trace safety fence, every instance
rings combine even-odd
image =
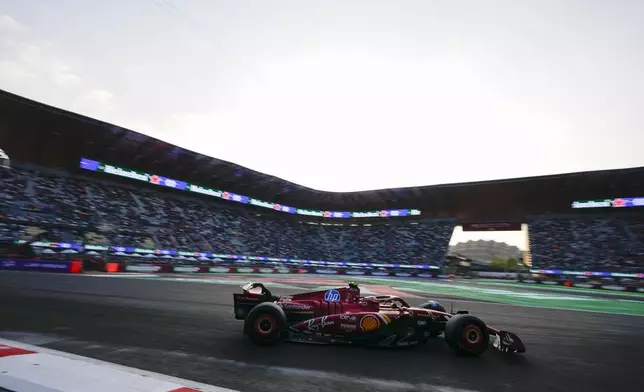
[[[216,274],[301,274],[339,275],[384,277],[388,276],[403,277],[436,278],[447,278],[447,275],[441,275],[439,271],[422,269],[417,270],[411,269],[398,270],[394,269],[387,270],[383,268],[379,269],[335,268],[320,266],[300,266],[253,264],[236,265],[232,264],[210,265],[175,265],[167,263],[137,263],[109,262],[97,264],[91,264],[81,261],[31,260],[14,259],[0,260],[0,270],[26,270],[50,272],[79,273],[87,270],[110,273],[130,272],[147,273],[183,273]]]
[[[170,273],[202,273],[231,274],[235,273],[242,274],[310,274],[333,275],[366,276],[385,277],[389,276],[402,277],[437,278],[446,278],[449,276],[439,274],[438,271],[432,271],[422,270],[416,271],[412,270],[398,271],[338,268],[302,267],[295,268],[288,266],[263,266],[259,265],[251,266],[174,266],[166,264],[138,264],[124,266],[123,270],[127,272]]]
[[[587,289],[598,289],[629,292],[644,292],[644,279],[638,276],[634,277],[604,276],[559,274],[511,273],[478,273],[465,276],[445,275],[436,270],[417,269],[353,268],[337,268],[326,266],[304,266],[255,264],[245,263],[241,265],[230,264],[210,265],[175,265],[168,263],[138,263],[110,262],[89,265],[81,260],[65,261],[30,259],[1,259],[0,264],[0,270],[11,270],[34,271],[78,274],[88,270],[109,273],[154,273],[165,274],[169,273],[192,274],[306,274],[383,277],[418,278],[441,279],[477,278],[507,279],[529,284],[536,284],[582,288]]]

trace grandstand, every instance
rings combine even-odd
[[[440,265],[443,261],[455,222],[439,220],[404,222],[378,222],[365,225],[329,225],[297,219],[286,219],[271,211],[259,213],[255,208],[233,208],[208,200],[184,196],[178,193],[157,194],[148,190],[125,186],[116,182],[101,181],[85,176],[74,177],[42,169],[13,169],[5,172],[6,191],[4,195],[3,234],[7,238],[25,240],[46,230],[48,242],[100,245],[108,244],[112,246],[224,254],[317,260],[383,263],[391,259],[401,263]]]
[[[231,255],[289,259],[442,266],[454,227],[461,222],[511,221],[528,223],[529,248],[524,257],[535,268],[548,269],[644,272],[644,218],[637,208],[609,208],[623,206],[623,199],[593,204],[602,207],[572,209],[572,201],[642,195],[644,168],[497,181],[339,194],[313,190],[182,149],[124,129],[53,108],[6,93],[0,93],[0,144],[12,159],[11,168],[0,170],[0,238],[5,241],[25,241],[38,237],[42,242],[74,244],[70,252],[85,251],[121,253],[128,248],[138,248],[130,255],[198,255],[212,261],[220,255]],[[642,203],[631,199],[631,206],[638,207]],[[93,160],[104,159],[109,165]]]

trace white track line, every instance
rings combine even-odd
[[[115,391],[126,392],[237,392],[229,389],[199,383],[89,358],[4,339],[0,339],[0,386],[13,392],[111,392]]]

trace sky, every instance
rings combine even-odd
[[[644,130],[644,2],[637,0],[408,1],[208,0],[0,0],[0,88],[17,94],[122,126],[201,153],[237,163],[314,189],[337,192],[476,181],[598,169],[644,166]]]

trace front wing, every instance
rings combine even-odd
[[[502,352],[507,353],[524,353],[526,350],[524,344],[516,334],[506,331],[498,330],[494,330],[489,327],[490,335],[495,336],[493,347]]]

